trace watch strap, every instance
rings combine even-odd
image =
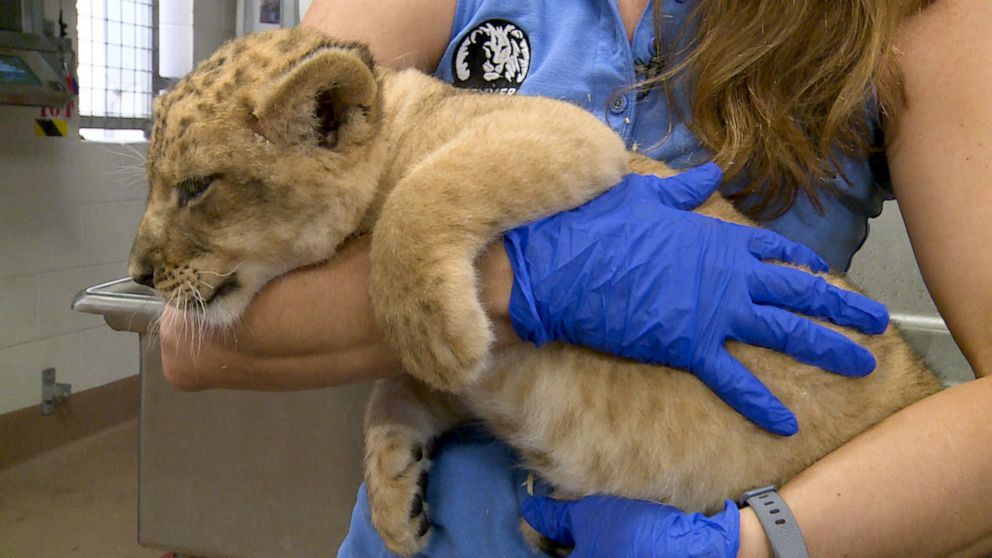
[[[774,486],[769,486],[746,492],[741,499],[742,503],[750,507],[756,514],[763,527],[776,558],[808,558],[809,554],[797,522],[790,509],[778,494]]]

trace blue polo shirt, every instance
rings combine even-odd
[[[680,111],[669,111],[668,98],[663,91],[638,92],[627,88],[645,77],[644,72],[654,52],[653,6],[649,3],[629,42],[614,0],[574,0],[566,2],[550,0],[460,0],[457,7],[450,42],[435,74],[454,85],[499,94],[541,95],[574,103],[597,115],[623,138],[628,146],[679,169],[706,161],[709,155],[678,115],[689,115],[687,92],[675,90],[674,97]],[[426,498],[431,506],[432,535],[424,556],[457,558],[468,556],[509,557],[537,556],[520,537],[517,524],[525,472],[520,470],[512,450],[485,433],[481,426],[471,426],[447,434],[438,445],[434,466],[429,476]],[[881,186],[871,170],[883,168],[866,160],[842,160],[837,186],[838,196],[823,196],[824,213],[818,213],[809,199],[800,194],[787,214],[762,225],[813,248],[837,271],[847,271],[851,258],[867,236],[869,218],[877,216],[889,190]],[[351,531],[339,551],[339,557],[390,557],[370,523],[367,496],[363,485],[353,515]],[[693,0],[663,0],[662,49],[674,56],[678,51],[682,27]],[[735,191],[742,184],[727,184],[724,193]]]

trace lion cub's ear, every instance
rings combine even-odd
[[[302,60],[267,87],[262,87],[257,95],[254,115],[258,120],[250,126],[269,141],[293,145],[303,143],[309,143],[332,149],[344,143],[354,144],[363,142],[373,131],[373,120],[377,112],[379,87],[370,65],[371,59],[356,50],[340,47],[325,47]]]

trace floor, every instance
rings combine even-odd
[[[0,558],[109,558],[160,558],[163,551],[143,548],[137,544],[137,454],[138,422],[134,419],[115,427],[0,472]]]

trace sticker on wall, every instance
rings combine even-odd
[[[74,100],[70,100],[67,104],[61,107],[41,107],[38,116],[35,121],[35,135],[39,137],[67,137],[69,128],[68,121],[73,118],[75,105]]]
[[[55,118],[53,119],[35,119],[35,135],[39,137],[64,137],[68,135],[68,122],[64,119]]]

